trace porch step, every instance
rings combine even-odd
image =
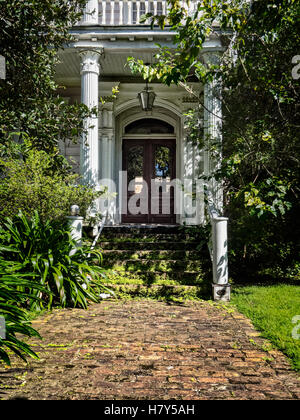
[[[202,284],[205,278],[205,274],[202,270],[196,271],[172,271],[168,272],[164,271],[141,271],[143,270],[129,271],[122,267],[118,267],[118,269],[109,269],[107,273],[110,280],[114,284],[118,283],[125,284],[147,284],[145,285],[154,284],[167,284],[190,285]]]
[[[103,241],[103,238],[100,238],[101,241],[97,245],[104,250],[111,250],[109,251],[118,250],[125,250],[129,251],[131,250],[135,251],[144,250],[161,250],[165,251],[168,250],[179,251],[183,251],[196,250],[198,246],[203,246],[197,242],[190,242],[186,241],[178,242],[149,242],[129,241],[131,242],[125,241],[116,241],[116,242],[112,240],[108,241]]]
[[[115,226],[105,227],[101,236],[101,241],[108,241],[111,239],[122,242],[128,240],[129,242],[138,240],[142,240],[148,242],[160,240],[163,241],[173,241],[175,236],[177,240],[182,241],[186,241],[197,240],[202,236],[205,231],[205,229],[196,230],[196,229],[192,227],[188,228],[184,228],[181,226],[158,225],[160,226],[153,225],[149,225],[149,227],[129,227],[126,225]]]
[[[131,296],[143,296],[167,299],[173,298],[176,300],[188,297],[195,299],[206,296],[209,292],[211,279],[211,264],[207,246],[207,236],[204,229],[186,228],[175,226],[163,226],[150,226],[144,227],[130,226],[104,227],[98,246],[102,249],[103,257],[103,267],[107,269],[107,275],[106,282],[108,287],[112,289],[117,297]]]
[[[121,298],[137,298],[135,297],[143,298],[149,298],[161,300],[162,299],[166,300],[179,301],[183,301],[192,299],[195,300],[202,299],[208,292],[202,288],[195,286],[164,285],[158,285],[154,284],[149,286],[140,284],[136,285],[132,284],[108,284],[107,286],[112,290],[116,297]]]
[[[123,234],[122,233],[104,232],[101,239],[103,241],[108,241],[112,240],[115,242],[126,242],[124,241],[133,242],[143,241],[146,242],[154,242],[161,241],[166,242],[173,241],[175,233],[174,234],[162,233],[155,233],[151,232],[147,233],[142,232],[140,233],[133,233],[131,234],[127,232]],[[176,233],[176,237],[177,241],[192,241],[197,239],[190,235],[186,234],[179,232],[181,233]]]
[[[183,228],[178,225],[155,225],[147,224],[142,225],[130,224],[121,224],[123,225],[105,226],[104,230],[106,234],[110,233],[117,234],[122,234],[122,235],[127,233],[131,235],[137,234],[139,235],[144,233],[145,234],[151,233],[154,234],[174,234],[175,232],[179,233],[180,231],[183,232]]]
[[[199,251],[196,251],[194,247],[194,250],[171,250],[165,249],[139,250],[131,249],[133,250],[121,249],[103,249],[103,257],[111,262],[119,260],[157,260],[195,260],[199,260]],[[166,243],[166,248],[168,245]]]
[[[139,259],[139,260],[132,259],[124,260],[116,260],[112,262],[104,259],[103,268],[110,268],[113,270],[117,270],[121,267],[124,267],[126,271],[133,272],[141,271],[142,272],[146,271],[147,272],[170,272],[185,271],[197,273],[199,271],[201,271],[202,265],[202,260],[196,260],[192,261],[186,260],[146,260]]]

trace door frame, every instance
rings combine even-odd
[[[126,101],[119,105],[117,104],[115,110],[115,145],[114,176],[116,187],[116,210],[114,222],[117,225],[122,223],[122,204],[123,198],[122,194],[123,188],[123,183],[121,174],[122,168],[122,151],[123,139],[129,138],[171,138],[176,140],[176,178],[183,179],[185,172],[185,165],[184,161],[185,151],[184,117],[181,109],[168,101],[158,98],[156,100],[156,105],[152,111],[143,112],[137,99]],[[131,123],[140,119],[146,118],[154,118],[171,124],[174,128],[174,134],[155,134],[147,135],[137,134],[130,134],[125,133],[126,127]],[[185,216],[181,213],[176,214],[176,224],[182,224]],[[138,85],[137,89],[143,87]]]
[[[145,142],[149,141],[152,145],[161,141],[165,141],[171,145],[173,150],[172,171],[172,179],[176,179],[177,145],[176,136],[173,134],[150,134],[146,135],[134,134],[129,135],[124,135],[122,139],[122,171],[125,167],[125,163],[124,146],[125,141],[132,141],[132,143]],[[164,221],[167,217],[164,218],[162,213],[160,220],[159,220],[159,215],[151,215],[150,207],[151,199],[151,180],[152,178],[151,171],[153,168],[153,160],[154,156],[151,152],[151,159],[144,161],[144,169],[146,166],[146,175],[145,180],[148,186],[148,209],[149,211],[147,215],[144,219],[148,219],[139,223],[146,224],[176,224],[175,204],[173,195],[173,212],[169,221]],[[138,216],[126,216],[122,212],[121,219],[121,223],[138,223]],[[128,197],[127,201],[126,205],[128,205]],[[125,216],[127,220],[124,220],[124,216]]]

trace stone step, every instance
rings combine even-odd
[[[199,285],[207,282],[208,280],[209,270],[200,270],[196,272],[180,271],[165,272],[159,271],[126,271],[124,267],[120,267],[116,270],[108,270],[106,274],[106,282],[112,284],[136,284],[145,285],[158,284],[163,285],[161,284],[178,285]]]
[[[104,241],[101,237],[101,241],[97,243],[97,248],[100,248],[104,250],[157,250],[184,250],[182,251],[194,250],[206,247],[206,242],[202,241],[202,242],[175,241],[173,242],[150,242],[118,241],[120,242],[109,240],[111,241]]]
[[[189,236],[185,234],[175,234],[173,235],[160,233],[156,234],[148,233],[150,234],[131,234],[127,233],[125,234],[119,233],[115,234],[111,234],[104,232],[101,236],[101,241],[128,242],[154,242],[161,241],[165,242],[182,241],[192,241],[197,242],[197,238],[193,236]],[[200,242],[204,238],[199,239]]]
[[[103,252],[103,268],[107,269],[105,282],[108,288],[113,288],[117,297],[145,297],[169,299],[202,298],[210,289],[211,267],[206,234],[199,234],[199,229],[184,228],[177,226],[123,226],[105,227],[103,231],[97,246]]]
[[[161,260],[135,260],[131,259],[127,260],[117,260],[110,262],[104,258],[102,264],[103,268],[109,268],[117,271],[120,267],[124,267],[126,271],[148,271],[153,272],[157,271],[162,272],[181,271],[196,272],[202,268],[203,262],[202,260]]]
[[[141,285],[126,284],[122,285],[113,285],[109,284],[108,287],[113,293],[115,298],[133,297],[159,299],[177,301],[184,302],[186,299],[201,300],[205,297],[209,297],[209,288],[207,285],[197,286],[190,286],[168,285],[153,285],[149,286]]]
[[[157,234],[161,233],[166,234],[172,234],[184,231],[184,228],[178,225],[134,225],[130,224],[126,225],[105,226],[102,233],[117,234],[128,234],[132,235],[137,234]]]
[[[199,260],[201,256],[201,252],[194,250],[188,250],[190,251],[182,250],[133,250],[124,250],[116,249],[112,250],[106,249],[102,251],[104,260],[110,262],[122,259],[120,260]]]
[[[134,227],[121,226],[104,227],[101,236],[101,241],[104,241],[112,239],[115,241],[121,240],[122,241],[128,239],[128,241],[133,241],[137,239],[140,241],[158,241],[156,240],[164,241],[199,240],[203,240],[206,236],[203,229],[203,231],[201,231],[189,228],[184,228],[181,226],[175,226],[171,227],[162,225],[163,226],[143,227],[138,228]]]

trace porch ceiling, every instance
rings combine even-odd
[[[158,44],[174,49],[173,39],[174,33],[167,30],[163,31],[157,29],[152,31],[141,27],[127,28],[129,27],[99,27],[77,28],[71,31],[74,39],[60,54],[60,63],[57,67],[56,79],[58,83],[68,86],[80,86],[80,61],[79,50],[96,49],[103,51],[100,61],[101,70],[100,73],[100,80],[114,80],[122,82],[141,81],[141,78],[132,74],[129,68],[126,64],[129,56],[151,63],[154,61],[154,55],[158,50]],[[223,49],[221,45],[219,37],[215,34],[210,36],[203,44],[203,48],[202,52],[219,51]]]
[[[100,73],[100,79],[104,80],[129,81],[132,79],[139,80],[139,78],[133,75],[127,65],[127,57],[132,56],[137,59],[141,59],[145,62],[153,63],[153,58],[154,50],[142,51],[138,52],[134,51],[121,52],[107,51],[104,50],[100,60],[100,64],[101,68]],[[56,78],[57,82],[69,86],[79,86],[81,77],[80,74],[80,57],[78,53],[75,49],[66,49],[59,54],[60,62],[57,66],[56,73]]]

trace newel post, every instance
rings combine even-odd
[[[69,225],[71,229],[71,236],[73,240],[74,240],[76,244],[76,248],[77,248],[81,247],[82,243],[82,230],[84,217],[79,216],[79,206],[73,204],[70,208],[70,216],[66,216],[69,223]],[[71,250],[73,255],[76,251],[76,249],[74,249],[75,250]]]
[[[224,217],[215,217],[211,219],[212,225],[212,240],[213,248],[212,252],[213,268],[213,282],[212,286],[213,290],[213,300],[230,301],[230,289],[231,287],[228,281],[228,218]]]

